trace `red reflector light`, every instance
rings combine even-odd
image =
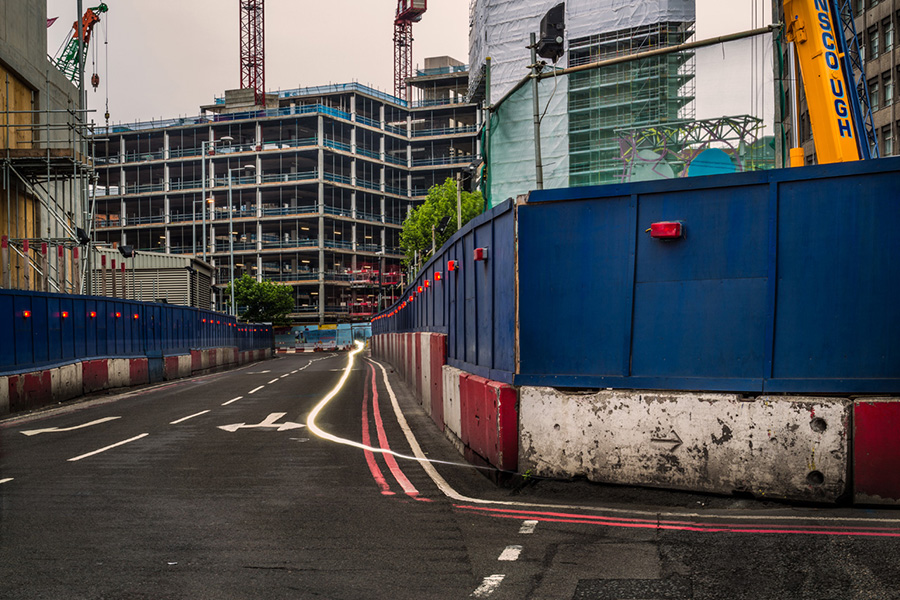
[[[96,311],[90,311],[89,313],[89,317],[92,318],[96,318],[97,314]]]
[[[117,318],[121,318],[122,314],[121,312],[115,312],[115,317]]]
[[[429,288],[430,286],[430,280],[427,280],[427,278],[424,282],[424,286],[425,288]]]
[[[423,293],[424,289],[424,287],[422,286],[418,286],[417,291],[419,294]]]
[[[27,310],[24,310],[22,313],[22,317],[25,318],[30,318],[32,315],[31,311]]]
[[[436,271],[434,274],[434,280],[436,281],[440,281],[442,276],[440,271]]]
[[[139,318],[139,314],[135,313],[134,315],[133,313],[133,318],[134,320],[138,320]]]
[[[474,261],[483,261],[487,259],[487,248],[475,248],[474,253]]]
[[[448,261],[448,271],[450,272],[454,272],[458,269],[457,261],[453,260],[449,260],[451,261]]]
[[[683,237],[683,227],[681,222],[673,221],[668,222],[659,222],[651,224],[649,231],[652,238],[659,239],[677,239]]]
[[[409,302],[412,302],[414,300],[414,296],[412,295],[410,295],[409,298]]]
[[[62,311],[61,313],[61,317],[65,319],[66,317],[67,319],[69,315],[68,311]]]

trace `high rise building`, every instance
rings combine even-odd
[[[395,300],[402,284],[400,234],[407,212],[427,195],[429,188],[470,167],[480,156],[477,106],[466,102],[468,67],[446,56],[425,60],[425,67],[409,80],[413,95],[409,102],[356,83],[295,89],[267,95],[266,109],[256,109],[247,90],[228,91],[196,117],[115,126],[98,132],[95,240],[111,245],[132,245],[137,251],[196,255],[214,265],[215,308],[227,310],[221,289],[232,280],[245,274],[291,285],[295,304],[290,317],[300,324],[363,320]]]

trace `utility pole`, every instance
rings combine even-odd
[[[536,179],[536,189],[543,190],[543,173],[541,143],[540,114],[539,101],[539,79],[540,69],[537,59],[537,47],[536,34],[532,32],[530,36],[530,43],[531,55],[533,108],[534,132],[535,165]]]

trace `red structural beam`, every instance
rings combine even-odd
[[[256,106],[265,106],[265,58],[264,35],[264,0],[240,0],[240,55],[241,89],[253,89]]]

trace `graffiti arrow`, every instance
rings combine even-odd
[[[651,438],[651,443],[662,444],[673,444],[668,450],[673,451],[679,447],[683,444],[683,442],[679,435],[673,430],[672,430],[668,437],[662,438],[656,438],[658,437]]]
[[[286,413],[271,413],[261,422],[257,424],[251,424],[239,423],[221,426],[217,427],[223,430],[231,432],[235,432],[240,429],[260,428],[267,429],[274,429],[277,431],[282,431],[305,427],[304,424],[292,422],[277,423],[278,420],[286,415]]]

